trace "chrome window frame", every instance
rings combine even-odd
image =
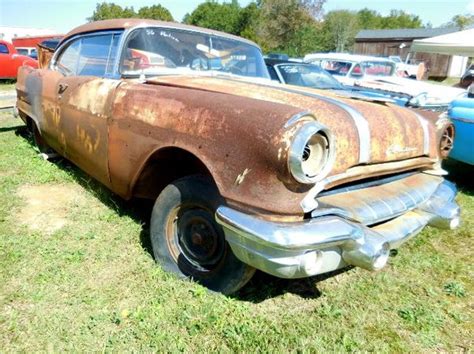
[[[76,74],[74,75],[64,75],[61,70],[58,69],[56,64],[58,60],[71,43],[77,40],[87,37],[93,37],[106,35],[110,35],[112,36],[116,34],[121,36],[117,48],[117,53],[119,52],[122,41],[124,30],[107,30],[103,31],[99,31],[78,34],[69,38],[56,49],[50,62],[48,69],[54,71],[60,72],[64,77],[73,76],[81,76]],[[102,78],[118,78],[116,70],[118,63],[118,54],[114,60],[113,69],[110,74],[106,74],[103,76],[96,76]],[[110,56],[111,45],[109,48],[109,54]],[[106,72],[109,64],[107,63]],[[113,36],[111,43],[112,45]]]

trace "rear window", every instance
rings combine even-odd
[[[365,74],[369,75],[378,76],[391,76],[395,68],[394,64],[393,64],[389,62],[369,61],[365,61],[361,63],[362,68]]]

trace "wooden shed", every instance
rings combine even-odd
[[[452,33],[460,30],[454,26],[447,28],[431,28],[409,29],[371,30],[363,30],[358,33],[355,39],[354,52],[356,54],[370,55],[387,57],[390,56],[400,56],[404,61],[410,52],[411,43],[416,39],[422,39]],[[421,53],[410,53],[410,62],[415,64],[423,61],[427,70],[426,76],[434,78],[446,78],[452,70],[450,65],[457,65],[457,61],[453,60],[453,56],[419,52]]]

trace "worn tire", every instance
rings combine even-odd
[[[196,281],[214,291],[229,294],[235,292],[246,284],[254,274],[255,269],[237,259],[226,241],[222,228],[215,220],[215,209],[222,204],[222,199],[214,185],[207,178],[200,176],[189,176],[177,180],[166,187],[159,195],[154,205],[151,218],[150,232],[151,242],[155,259],[167,271],[182,277],[187,277]]]

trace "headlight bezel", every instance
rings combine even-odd
[[[288,167],[291,174],[297,182],[305,184],[314,184],[323,179],[328,175],[332,168],[335,160],[335,143],[333,134],[327,127],[316,121],[311,121],[303,124],[296,132],[291,142],[288,153]],[[323,159],[320,163],[324,164],[312,175],[307,174],[307,168],[303,165],[307,160],[302,159],[306,152],[304,151],[308,149],[308,145],[313,138],[318,142],[327,143],[327,149],[321,145],[323,153]],[[319,158],[317,156],[312,158]]]

